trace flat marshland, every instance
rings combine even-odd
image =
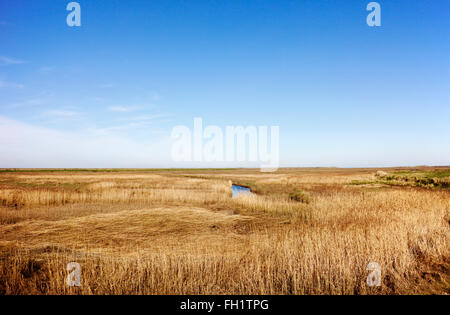
[[[281,169],[273,173],[261,173],[254,169],[215,170],[0,170],[0,294],[450,294],[450,170],[445,168],[423,168],[383,169]],[[66,284],[67,266],[72,261],[81,265],[81,287],[71,287]],[[369,262],[377,262],[381,268],[381,286],[367,286]],[[231,198],[231,183],[250,187],[254,195]]]

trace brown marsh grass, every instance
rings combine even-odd
[[[450,239],[450,190],[373,184],[376,170],[364,169],[282,169],[273,174],[259,173],[254,170],[205,170],[93,172],[0,172],[0,294],[445,294],[449,293]],[[81,287],[69,287],[65,282],[68,262],[79,262],[81,269]],[[369,272],[365,269],[371,261],[381,265],[382,282],[380,287],[369,287],[366,282]],[[254,195],[231,199],[230,180],[253,187]],[[308,202],[300,202],[290,197],[294,190],[308,195]],[[355,181],[369,184],[351,185]]]

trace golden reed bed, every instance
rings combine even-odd
[[[373,182],[375,170],[301,169],[282,169],[273,174],[259,173],[254,170],[205,170],[93,172],[0,172],[0,294],[419,294],[449,294],[450,238],[450,190],[388,185]],[[81,287],[71,287],[66,284],[68,262],[78,262],[81,267]],[[381,266],[381,287],[367,286],[367,264],[374,261]],[[230,182],[251,186],[256,195],[232,199]],[[354,185],[355,181],[368,184]]]

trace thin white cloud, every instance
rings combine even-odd
[[[5,56],[0,56],[0,65],[5,66],[10,65],[14,65],[26,63],[25,61],[14,58],[9,57]]]
[[[153,133],[162,133],[162,129],[159,127],[157,127],[162,120],[160,118],[165,118],[169,116],[168,114],[154,114],[152,115],[142,115],[131,117],[127,117],[114,120],[109,122],[109,126],[103,127],[101,128],[97,127],[89,128],[90,132],[101,134],[117,133],[122,131],[126,132],[132,130],[143,130],[147,132]]]
[[[43,105],[48,103],[48,100],[44,99],[37,98],[34,98],[30,99],[14,103],[2,105],[1,103],[0,105],[1,107],[8,108],[18,108],[23,107],[36,106]]]
[[[55,68],[53,67],[47,66],[43,66],[38,69],[38,72],[42,74],[48,74],[54,72]]]
[[[102,84],[101,83],[100,88],[111,88],[115,87],[115,85],[111,83],[105,83],[107,84]]]
[[[132,122],[130,123],[102,128],[97,128],[89,129],[94,133],[101,134],[103,135],[108,134],[114,132],[123,131],[136,130],[141,129],[148,128],[152,126],[152,124],[148,122]]]
[[[105,103],[105,98],[97,96],[93,96],[95,97],[91,97],[90,96],[89,101],[97,103]]]
[[[22,84],[14,83],[3,80],[0,79],[0,88],[7,88],[20,89],[24,88],[24,85]]]
[[[129,107],[121,106],[111,106],[107,108],[108,111],[115,112],[130,112],[138,109],[138,108],[133,106]]]
[[[137,141],[128,137],[113,135],[103,135],[86,131],[70,132],[51,129],[25,123],[0,116],[0,167],[73,168],[148,167],[168,167],[167,161],[170,161],[170,140],[168,136],[153,140]]]
[[[43,114],[50,116],[58,117],[63,118],[74,118],[79,117],[83,115],[83,113],[74,111],[66,110],[49,110],[51,111],[47,111]]]
[[[141,105],[125,106],[119,105],[111,106],[107,107],[107,110],[113,112],[120,112],[124,113],[127,112],[131,112],[141,110],[147,109],[146,110],[150,109],[154,109],[156,106],[153,104],[143,104],[145,105]]]
[[[141,115],[132,117],[128,117],[119,119],[119,121],[152,121],[161,118],[166,118],[170,115],[166,114],[154,114],[152,115]]]

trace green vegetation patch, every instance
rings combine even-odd
[[[443,170],[419,171],[412,171],[410,172],[404,171],[388,173],[383,174],[378,173],[375,175],[377,183],[385,183],[389,185],[404,185],[417,187],[432,188],[437,188],[446,189],[450,188],[450,170],[445,169]]]
[[[250,188],[251,192],[260,195],[268,196],[273,197],[279,197],[281,196],[289,200],[304,203],[310,203],[311,197],[309,193],[303,190],[296,185],[275,183],[274,184],[264,183],[256,183],[255,181],[241,180],[233,180],[233,184],[238,185],[244,187]]]

